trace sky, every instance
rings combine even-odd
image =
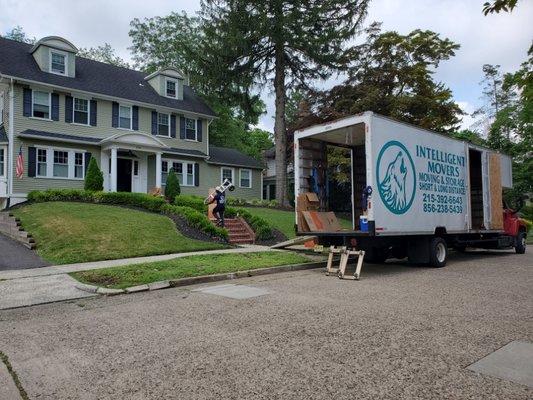
[[[485,16],[481,12],[484,0],[371,0],[369,11],[365,24],[377,21],[383,22],[383,30],[394,30],[404,35],[417,28],[432,30],[461,45],[455,57],[442,63],[434,74],[436,80],[442,82],[452,90],[455,100],[465,112],[470,113],[482,105],[481,92],[482,64],[499,64],[503,72],[515,71],[525,59],[533,38],[533,1],[519,0],[517,8],[511,13],[503,13]],[[166,15],[172,11],[185,11],[192,14],[200,8],[200,0],[153,0],[147,1],[103,0],[80,1],[76,0],[0,0],[0,35],[18,25],[22,26],[29,36],[39,38],[51,35],[57,35],[66,38],[78,47],[94,47],[108,42],[123,59],[130,60],[131,55],[128,49],[132,44],[128,34],[130,21],[134,18],[143,18]],[[273,131],[274,99],[270,89],[265,88],[261,94],[267,105],[267,114],[261,117],[259,127]],[[341,81],[338,77],[324,82],[316,82],[319,87],[328,88]],[[463,120],[463,127],[468,128],[474,120],[467,115]]]

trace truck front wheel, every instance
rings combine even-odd
[[[448,252],[447,244],[446,244],[445,240],[439,237],[431,239],[430,246],[430,260],[429,264],[434,267],[439,268],[444,267],[446,264]]]
[[[519,233],[516,238],[515,252],[518,254],[524,254],[526,250],[526,233],[524,232],[519,232]]]

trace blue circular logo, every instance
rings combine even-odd
[[[408,211],[412,204],[415,196],[416,184],[416,173],[414,163],[409,153],[404,145],[397,141],[388,141],[382,148],[378,156],[376,168],[377,186],[381,199],[389,211],[398,215],[403,214]]]

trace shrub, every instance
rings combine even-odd
[[[187,220],[188,224],[208,234],[226,239],[228,238],[228,233],[226,229],[215,226],[207,217],[205,214],[190,207],[173,205],[166,204],[163,208],[162,212],[169,214],[175,214],[181,216]]]
[[[193,195],[180,195],[175,198],[174,203],[175,205],[180,206],[189,207],[196,210],[200,212],[207,213],[208,206],[204,204],[204,200],[202,197]]]
[[[170,169],[170,170],[167,176],[166,184],[164,193],[166,198],[169,202],[173,202],[177,195],[178,196],[179,196],[181,191],[179,181],[173,169]]]
[[[94,157],[91,157],[86,174],[85,178],[84,187],[85,190],[94,191],[103,191],[103,174],[101,170],[100,170]]]

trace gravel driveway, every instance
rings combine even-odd
[[[453,254],[447,268],[435,269],[396,264],[365,266],[361,281],[341,281],[316,270],[255,277],[232,282],[260,288],[269,293],[258,297],[240,300],[218,296],[208,292],[191,292],[194,287],[107,298],[87,299],[0,312],[0,350],[8,356],[30,398],[51,399],[411,399],[525,399],[533,397],[533,391],[526,386],[470,371],[466,367],[513,340],[533,342],[533,257],[531,252],[525,255],[480,252],[475,254]]]

